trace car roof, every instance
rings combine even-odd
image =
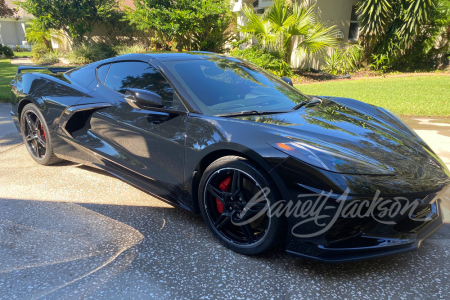
[[[142,53],[132,54],[127,54],[118,56],[113,60],[116,61],[134,59],[146,60],[157,59],[161,61],[176,61],[193,60],[204,59],[210,57],[223,57],[223,55],[210,52],[198,51],[192,51],[190,52],[179,53],[169,52]]]

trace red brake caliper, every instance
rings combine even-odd
[[[44,136],[44,140],[46,140],[46,136],[45,131],[43,125],[41,125],[41,129]]]
[[[231,176],[226,178],[220,183],[219,188],[223,191],[228,191],[230,187],[232,177]],[[216,198],[216,203],[218,212],[222,214],[223,213],[224,205],[220,200]]]

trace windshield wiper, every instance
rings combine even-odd
[[[307,105],[317,104],[322,103],[322,101],[321,99],[317,97],[313,97],[310,101],[306,102],[302,102],[293,107],[292,110],[297,110]]]
[[[285,113],[288,111],[258,111],[252,110],[254,111],[243,111],[227,113],[223,114],[218,114],[214,116],[221,117],[230,117],[237,116],[256,115],[261,115],[276,114]]]

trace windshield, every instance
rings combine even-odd
[[[210,57],[200,60],[178,61],[169,61],[164,63],[184,87],[203,112],[208,115],[216,115],[248,111],[260,111],[264,112],[277,111],[289,111],[297,104],[309,100],[306,96],[276,77],[249,63],[232,58],[224,57]]]

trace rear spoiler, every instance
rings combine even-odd
[[[73,69],[73,67],[61,68],[54,68],[40,67],[24,66],[20,66],[17,68],[17,72],[16,75],[20,74],[23,70],[33,70],[44,69],[48,70],[53,73],[57,73],[69,71],[69,70]]]

